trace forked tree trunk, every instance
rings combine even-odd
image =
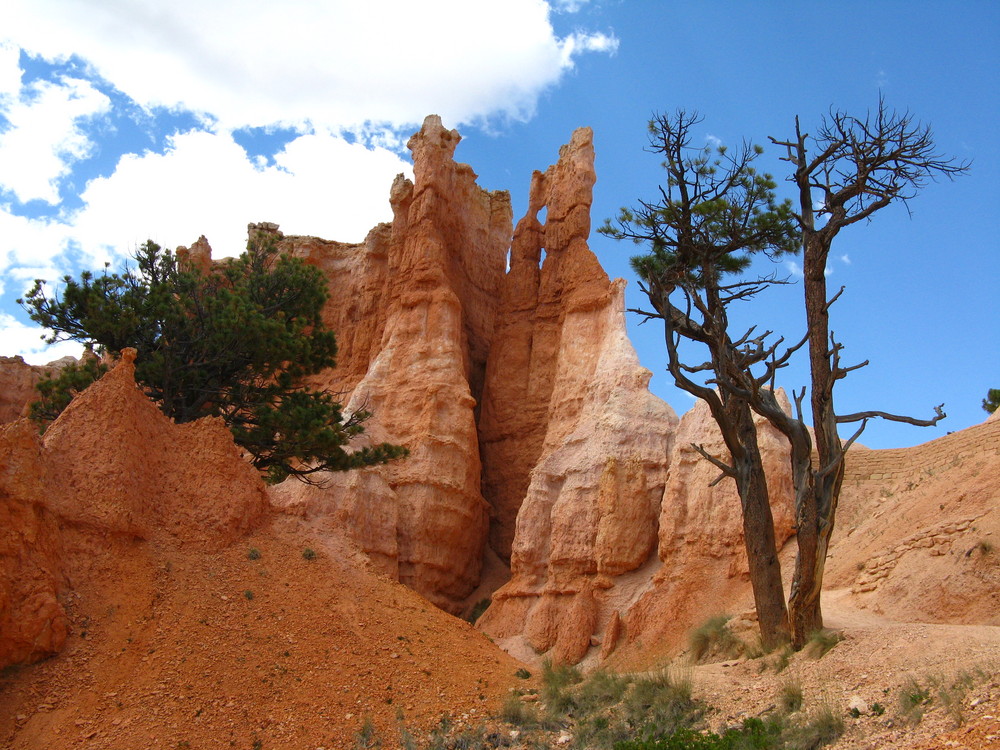
[[[788,614],[784,599],[784,590],[776,547],[773,518],[766,479],[756,437],[756,429],[748,404],[741,402],[734,408],[736,426],[743,448],[738,460],[733,461],[737,489],[741,500],[744,541],[762,646],[766,650],[771,650],[789,641]]]
[[[842,443],[839,436],[833,402],[834,374],[832,344],[829,340],[829,306],[825,273],[828,249],[816,232],[806,232],[804,266],[805,307],[808,328],[811,387],[811,405],[818,463],[809,476],[807,487],[799,488],[799,499],[797,538],[798,552],[789,605],[790,624],[793,648],[799,649],[804,645],[810,633],[824,627],[820,600],[826,558],[844,471]]]

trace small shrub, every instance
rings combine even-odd
[[[305,560],[310,561],[316,559],[317,553],[311,548],[305,548],[302,552],[302,556]]]
[[[260,560],[261,556],[261,553],[259,549],[254,547],[249,549],[247,555],[248,559],[252,561]]]
[[[578,670],[571,666],[565,665],[558,665],[554,666],[547,660],[543,662],[542,677],[542,696],[550,715],[558,715],[566,713],[573,705],[573,700],[567,689],[571,686],[580,682],[581,676]]]
[[[785,683],[782,687],[778,697],[778,704],[780,709],[786,713],[793,713],[799,711],[803,704],[803,692],[800,683],[790,681]]]
[[[992,554],[994,550],[994,546],[992,542],[984,539],[980,541],[976,546],[976,548],[979,552],[983,556]]]
[[[254,598],[254,592],[251,590],[244,590],[244,595],[247,600],[253,600]]]
[[[593,712],[619,703],[629,686],[628,680],[622,676],[600,670],[592,673],[580,687],[576,694],[577,704],[582,711]]]
[[[771,666],[774,670],[776,674],[783,672],[788,666],[794,653],[794,651],[790,645],[786,645],[774,653],[771,662]]]
[[[691,725],[699,719],[703,712],[702,706],[692,698],[692,688],[690,679],[685,676],[676,676],[666,669],[654,675],[643,677],[635,681],[625,696],[622,705],[621,711],[629,724],[650,733],[654,736],[665,736],[682,727]]]
[[[531,678],[531,672],[524,668],[519,668],[514,674],[518,679],[526,680]]]
[[[692,632],[689,638],[692,661],[698,662],[707,657],[714,656],[729,658],[740,655],[744,649],[744,644],[732,632],[728,624],[730,617],[726,615],[718,615],[710,618]]]
[[[471,624],[475,624],[476,622],[489,607],[491,603],[491,598],[484,598],[474,605],[466,617],[466,620]]]
[[[904,718],[915,724],[922,720],[925,706],[931,702],[931,694],[929,688],[922,686],[914,677],[909,677],[902,687],[900,694],[900,711]]]
[[[885,707],[881,703],[877,702],[873,702],[870,707],[871,714],[878,716],[882,716],[885,712]]]
[[[405,725],[400,725],[399,732],[400,730],[400,747],[403,750],[418,750],[418,744],[409,729]]]
[[[538,716],[536,708],[532,705],[528,705],[516,694],[512,693],[505,699],[500,711],[500,718],[504,721],[516,727],[528,727],[538,725]]]
[[[961,673],[954,679],[950,685],[942,678],[937,678],[937,696],[940,704],[952,719],[957,727],[963,725],[965,720],[964,707],[967,692],[974,684],[971,677],[968,673]]]
[[[842,640],[842,636],[837,632],[829,630],[816,630],[809,634],[808,640],[804,650],[815,659],[820,659]]]
[[[828,703],[823,703],[813,711],[805,722],[786,731],[786,746],[790,750],[814,750],[834,742],[843,734],[845,727],[843,719],[833,706]]]
[[[370,719],[366,717],[362,725],[355,738],[355,748],[358,750],[369,750],[382,747],[382,743],[378,736],[375,728]]]

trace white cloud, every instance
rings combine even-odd
[[[840,260],[846,265],[851,265],[852,262],[848,254],[844,254],[840,256]]]
[[[553,0],[552,4],[555,11],[561,13],[575,13],[585,6],[586,6],[589,0]]]
[[[0,202],[0,283],[13,298],[35,277],[54,279],[82,267],[97,268],[151,238],[167,247],[190,243],[205,233],[218,257],[242,251],[248,221],[274,221],[288,234],[311,234],[343,241],[360,241],[372,226],[391,217],[387,196],[395,174],[412,170],[399,154],[407,136],[430,113],[440,114],[449,127],[504,118],[529,119],[542,92],[555,84],[583,53],[614,53],[619,42],[609,34],[580,31],[559,38],[550,23],[551,12],[576,12],[586,0],[508,0],[502,3],[461,0],[425,0],[417,11],[404,0],[287,0],[281,3],[239,0],[106,0],[100,3],[68,3],[63,0],[6,0],[0,30],[0,110],[12,123],[0,136],[0,185],[22,200],[41,199],[59,206],[59,181],[91,148],[84,119],[102,114],[112,103],[84,78],[97,74],[146,110],[161,106],[202,114],[203,130],[168,135],[164,152],[125,154],[110,175],[91,180],[80,195],[83,207],[44,219],[21,216]],[[291,126],[301,133],[270,161],[249,157],[230,134],[243,127]],[[86,72],[21,86],[20,50],[54,62],[75,56],[86,64]],[[6,315],[0,322],[4,353],[36,343],[38,332]],[[354,134],[361,143],[350,143],[338,133]]]
[[[550,23],[550,6],[542,0],[506,0],[502,3],[461,0],[425,0],[416,11],[408,0],[327,0],[286,0],[281,3],[187,0],[110,0],[100,3],[67,3],[62,0],[11,0],[3,33],[29,51],[53,59],[77,53],[117,87],[144,106],[164,105],[211,113],[224,128],[280,122],[340,128],[371,121],[409,127],[433,111],[454,125],[496,116],[524,118],[532,114],[539,92],[556,83],[578,54],[614,51],[618,41],[606,33],[577,32],[566,38],[557,37]]]
[[[788,271],[791,276],[795,278],[802,278],[804,274],[801,266],[795,261],[788,260],[785,264]]]
[[[9,128],[0,134],[0,172],[4,186],[10,190],[23,202],[39,199],[55,205],[59,200],[58,179],[68,173],[71,162],[86,157],[94,145],[80,127],[81,120],[109,111],[110,100],[86,81],[73,78],[63,78],[59,82],[39,81],[30,86],[21,100],[10,103],[2,113],[9,121]]]
[[[58,260],[72,245],[82,251],[84,267],[99,267],[105,260],[128,253],[149,238],[167,247],[190,243],[205,233],[218,256],[239,254],[245,246],[246,226],[251,221],[275,221],[288,233],[311,234],[344,241],[360,241],[377,222],[391,219],[388,196],[394,175],[411,169],[398,155],[384,149],[370,149],[329,134],[304,135],[290,142],[270,167],[260,168],[229,135],[197,131],[171,136],[166,153],[129,154],[122,158],[112,176],[92,180],[81,196],[86,206],[62,220],[32,220],[0,210],[0,233],[9,249],[6,259],[0,257],[0,270],[42,266],[52,269],[54,279],[66,271]]]
[[[42,340],[43,330],[37,327],[24,324],[7,313],[0,312],[0,338],[4,343],[4,351],[0,353],[5,356],[21,355],[29,364],[46,364],[65,356],[79,357],[84,349],[80,344],[73,342],[61,342],[48,346]]]
[[[19,63],[20,50],[14,45],[0,40],[0,110],[5,109],[18,94],[20,90],[22,73]]]

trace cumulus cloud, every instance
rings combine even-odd
[[[0,110],[6,108],[18,94],[20,90],[22,73],[19,62],[20,50],[13,44],[0,39]]]
[[[101,3],[66,3],[61,0],[7,0],[13,7],[5,32],[26,50],[53,60],[75,52],[132,99],[144,106],[180,107],[210,115],[226,128],[281,122],[340,128],[371,121],[409,127],[432,110],[456,125],[495,116],[522,118],[531,116],[539,93],[557,82],[579,53],[614,51],[618,41],[606,33],[577,32],[561,39],[550,24],[550,6],[542,0],[507,0],[502,3],[473,3],[466,0],[426,0],[417,11],[405,0],[331,0],[322,3],[308,0],[248,4],[239,0],[173,0],[111,0]]]
[[[83,350],[80,344],[73,342],[59,342],[53,345],[46,345],[42,339],[43,331],[37,327],[27,325],[17,320],[9,314],[0,312],[0,333],[5,343],[5,354],[14,353],[21,355],[29,364],[46,364],[65,356],[79,357]]]
[[[117,260],[149,238],[171,248],[206,234],[217,256],[238,254],[244,247],[248,221],[274,221],[290,234],[312,234],[343,241],[360,241],[374,224],[392,218],[387,195],[395,174],[412,171],[402,154],[406,138],[428,113],[439,113],[450,126],[531,118],[540,94],[557,83],[583,54],[614,54],[618,43],[611,33],[579,31],[559,37],[550,20],[551,14],[577,11],[587,0],[508,0],[503,3],[473,3],[466,0],[426,0],[417,12],[404,0],[287,0],[281,3],[187,0],[110,0],[100,3],[67,3],[62,0],[6,0],[0,39],[0,197],[0,237],[0,293],[7,308],[34,278],[56,279],[67,273]],[[114,132],[91,127],[110,107],[112,116],[142,110],[154,127],[163,109],[197,115],[189,132],[158,131],[156,150],[127,152],[83,186],[75,169]],[[278,153],[252,158],[232,135],[237,129],[289,127],[293,136]],[[43,359],[37,331],[0,310],[1,354],[16,350]],[[27,77],[21,69],[22,52],[37,61],[72,62],[70,67]],[[54,207],[43,216],[24,204],[37,199]]]
[[[62,78],[58,82],[38,81],[27,87],[22,96],[0,111],[8,121],[8,128],[0,134],[0,173],[3,185],[22,202],[38,199],[53,204],[59,202],[58,179],[69,172],[71,163],[88,155],[94,145],[81,126],[85,120],[108,111],[111,101],[86,81],[74,78]]]
[[[239,254],[245,245],[247,223],[264,220],[277,222],[289,233],[313,234],[345,241],[359,241],[372,226],[391,217],[387,193],[395,175],[411,169],[398,155],[385,149],[371,149],[330,134],[309,134],[292,140],[275,158],[275,165],[261,168],[228,134],[194,131],[169,137],[165,153],[128,154],[121,159],[113,175],[92,180],[81,195],[85,207],[59,220],[28,219],[0,210],[0,227],[9,249],[0,269],[47,264],[55,270],[59,256],[74,249],[83,265],[93,267],[128,252],[149,238],[169,247],[190,243],[205,233],[219,256]],[[350,179],[332,179],[330,175],[347,175]]]

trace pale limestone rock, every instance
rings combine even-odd
[[[494,603],[480,622],[482,629],[518,652],[527,644],[537,653],[551,652],[554,660],[575,663],[587,655],[592,637],[616,612],[615,578],[636,569],[656,555],[656,529],[671,437],[677,420],[670,407],[648,392],[649,372],[642,367],[625,333],[624,281],[610,282],[587,246],[591,192],[594,182],[592,133],[582,128],[561,151],[558,164],[533,177],[528,215],[517,225],[495,347],[489,361],[480,429],[484,460],[484,487],[496,514],[491,540],[498,555],[510,548],[512,580],[494,594]],[[543,207],[547,209],[544,226],[536,218]],[[513,532],[508,528],[512,514],[517,517]]]

